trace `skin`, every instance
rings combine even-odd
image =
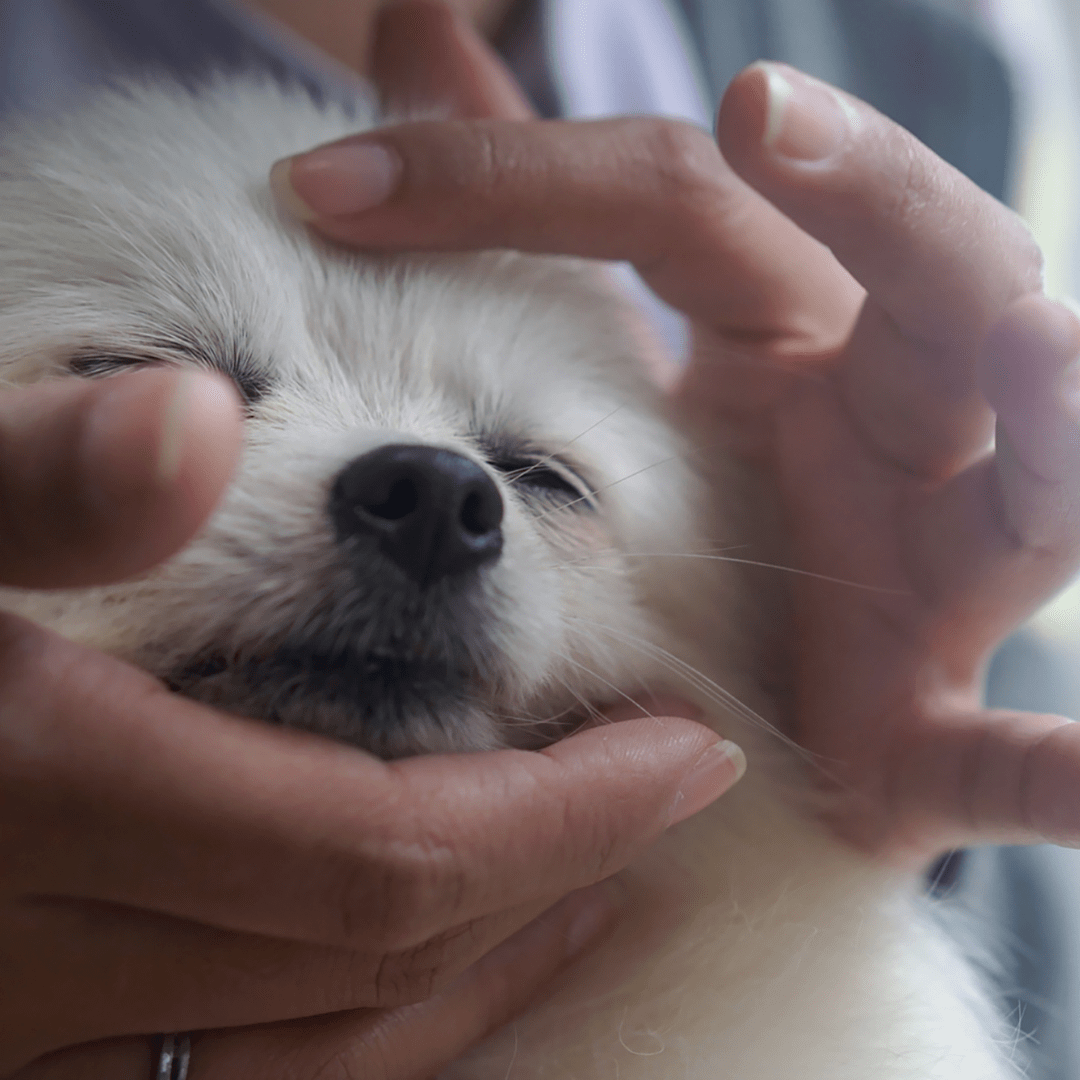
[[[305,3],[294,0],[247,0],[248,6],[264,13],[333,59],[365,76],[370,76],[374,62],[376,23],[379,12],[389,6],[387,0],[311,0]],[[488,37],[494,32],[513,4],[513,0],[451,0],[446,6],[469,21]]]
[[[745,457],[786,526],[788,564],[889,589],[879,593],[790,579],[791,633],[776,642],[768,677],[789,696],[794,733],[833,763],[834,826],[868,851],[913,865],[958,842],[1080,839],[1080,808],[1070,796],[1080,772],[1080,741],[1062,719],[985,713],[977,705],[981,662],[996,641],[1070,574],[1078,562],[1078,376],[1065,370],[1080,351],[1080,325],[1068,310],[1039,296],[1038,254],[1018,221],[877,113],[851,100],[860,124],[822,164],[805,161],[812,134],[847,131],[826,116],[787,111],[778,142],[765,146],[768,75],[753,69],[734,81],[721,111],[718,148],[705,134],[666,121],[622,120],[580,125],[535,122],[506,73],[466,23],[427,3],[390,10],[380,23],[372,67],[390,101],[450,100],[461,120],[406,125],[358,141],[391,151],[380,204],[356,175],[336,175],[325,154],[279,167],[275,184],[320,232],[367,249],[508,247],[632,260],[654,288],[695,322],[694,363],[672,392],[696,429]],[[127,1031],[210,1029],[196,1038],[191,1079],[336,1077],[422,1080],[523,1007],[564,964],[576,915],[602,933],[619,918],[620,894],[608,892],[583,912],[559,909],[488,951],[560,895],[612,873],[660,831],[679,787],[696,809],[731,781],[730,773],[687,782],[686,771],[715,738],[689,721],[631,722],[583,734],[541,755],[504,754],[388,765],[302,735],[274,732],[174,700],[144,676],[10,619],[0,643],[3,816],[0,948],[27,970],[2,1046],[48,1029],[49,1047],[71,1047],[16,1073],[20,1078],[144,1078],[151,1059],[146,1038],[95,1041]],[[237,417],[224,405],[187,411],[177,479],[149,486],[131,462],[157,459],[167,374],[149,372],[124,414],[147,422],[105,442],[122,481],[105,516],[70,478],[101,475],[77,428],[103,387],[66,388],[41,407],[43,460],[32,473],[16,411],[41,390],[20,393],[1,418],[0,481],[34,510],[61,498],[66,511],[0,552],[28,580],[71,580],[86,549],[97,553],[85,581],[131,572],[183,543],[214,502],[234,457]],[[99,940],[109,946],[88,965],[43,977],[31,920],[50,935],[69,933],[55,963]],[[51,1007],[59,985],[98,1018],[96,1031],[73,1030],[70,1009]],[[327,217],[314,212],[321,194],[368,199],[366,210]],[[449,854],[401,864],[401,843]],[[438,815],[421,821],[413,810],[435,792]],[[819,108],[833,98],[813,86],[805,92]],[[432,905],[444,883],[458,903]],[[66,406],[64,395],[89,395],[90,404]],[[146,506],[169,507],[160,526]],[[551,895],[521,894],[539,880]],[[996,423],[997,455],[984,451]],[[141,558],[125,555],[136,534]]]

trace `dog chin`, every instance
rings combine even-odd
[[[511,746],[523,749],[539,749],[581,728],[598,707],[560,700],[537,701],[524,708],[497,702],[486,700],[491,695],[474,673],[435,659],[382,652],[320,651],[304,645],[286,645],[260,655],[226,657],[223,651],[210,651],[162,676],[173,691],[229,712],[334,737],[386,759],[436,752],[473,752]]]

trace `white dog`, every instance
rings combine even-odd
[[[4,592],[2,602],[74,638],[139,663],[183,693],[237,712],[333,734],[384,755],[540,744],[578,727],[603,705],[666,687],[698,701],[715,727],[748,749],[749,774],[728,796],[666,835],[656,851],[625,873],[667,894],[668,922],[647,911],[602,946],[538,1008],[445,1073],[454,1080],[718,1080],[989,1080],[1014,1075],[972,977],[920,908],[919,882],[856,855],[818,825],[808,806],[811,766],[768,729],[777,712],[753,680],[755,598],[728,564],[709,555],[747,529],[731,479],[699,478],[641,368],[632,320],[591,269],[569,261],[503,254],[417,258],[358,257],[321,245],[275,210],[265,178],[274,159],[366,124],[271,84],[223,81],[196,97],[174,87],[103,93],[70,118],[7,127],[0,136],[0,371],[8,383],[102,375],[155,362],[219,368],[233,377],[249,403],[244,461],[223,504],[190,548],[138,581],[65,595]]]

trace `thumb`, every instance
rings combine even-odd
[[[162,561],[189,540],[215,506],[236,465],[241,442],[240,405],[235,391],[222,376],[161,368],[91,382],[69,381],[38,385],[0,394],[0,583],[33,588],[87,586],[132,576]]]

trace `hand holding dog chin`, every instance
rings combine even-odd
[[[394,104],[448,98],[464,120],[403,124],[320,149],[276,166],[272,179],[282,199],[323,234],[368,249],[501,247],[631,261],[657,293],[693,320],[696,354],[674,392],[702,437],[746,460],[776,526],[749,555],[853,584],[792,575],[785,582],[788,621],[765,676],[789,697],[792,733],[827,764],[833,824],[849,840],[891,859],[916,863],[949,846],[990,841],[1080,843],[1080,730],[1062,718],[983,711],[979,703],[982,670],[993,647],[1076,571],[1080,549],[1080,324],[1070,310],[1041,296],[1041,256],[1018,218],[872,108],[781,65],[755,65],[733,80],[719,113],[718,146],[704,132],[667,120],[625,119],[583,123],[534,122],[506,73],[468,29],[431,3],[412,3],[386,13],[375,61]],[[775,591],[777,572],[760,571],[759,580]]]
[[[194,1038],[198,1080],[271,1080],[279,1066],[293,1076],[324,1074],[332,1057],[348,1075],[367,1075],[375,1061],[389,1078],[426,1077],[513,1015],[619,917],[619,890],[595,883],[615,872],[670,824],[712,800],[735,779],[735,764],[712,751],[717,736],[689,720],[649,721],[588,732],[543,754],[509,753],[387,763],[327,740],[230,717],[177,697],[144,673],[11,616],[0,619],[0,1077],[137,1080],[150,1075],[153,1032],[210,1031]],[[158,369],[103,380],[54,383],[0,395],[0,584],[39,588],[93,585],[140,573],[186,543],[211,511],[232,473],[240,450],[242,420],[237,396],[223,378]]]

